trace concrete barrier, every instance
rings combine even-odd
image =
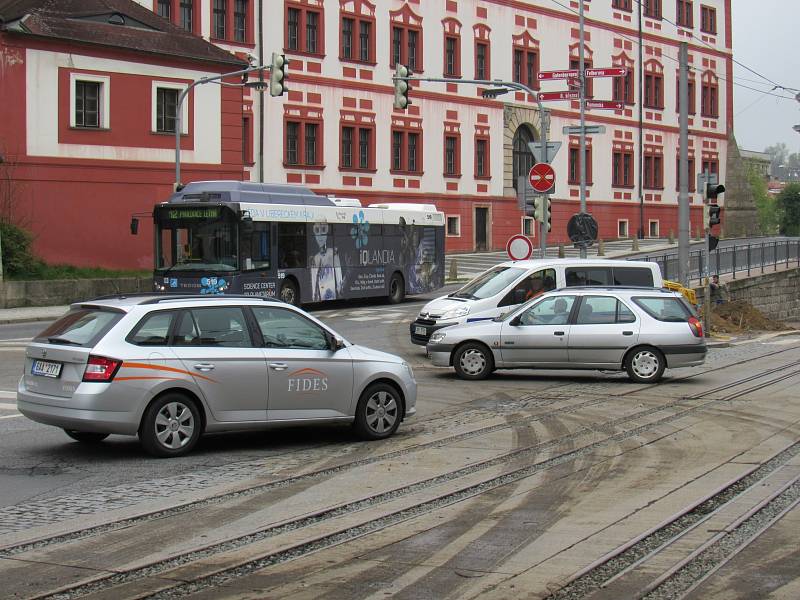
[[[147,292],[152,291],[152,278],[125,278],[50,280],[12,281],[6,279],[0,285],[0,308],[13,308],[33,306],[50,306],[61,305],[105,295],[125,293]]]

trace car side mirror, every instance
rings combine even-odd
[[[338,336],[333,334],[329,334],[329,346],[332,352],[336,352],[344,348],[345,348],[345,342],[342,338]]]

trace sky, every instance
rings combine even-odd
[[[800,89],[800,4],[800,0],[732,0],[733,29],[733,51],[734,59],[783,86]],[[780,142],[785,143],[791,152],[800,152],[800,133],[793,131],[792,127],[800,123],[800,103],[792,97],[799,91],[784,92],[776,89],[775,93],[791,97],[791,100],[778,99],[735,85],[734,90],[734,130],[739,147],[750,150],[763,151],[767,146]],[[734,69],[734,82],[768,91],[773,87],[757,75],[735,64]]]

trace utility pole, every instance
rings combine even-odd
[[[680,131],[679,178],[679,195],[678,199],[679,207],[679,245],[678,249],[679,259],[679,282],[684,286],[688,286],[689,280],[690,235],[690,214],[688,160],[688,42],[681,42],[679,48],[679,127]]]
[[[579,75],[578,80],[579,84],[580,124],[579,168],[580,170],[580,214],[586,214],[586,143],[585,120],[585,91],[586,89],[584,39],[584,4],[583,0],[579,0]],[[586,244],[580,244],[579,250],[580,258],[585,259],[587,256]]]

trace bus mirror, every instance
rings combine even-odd
[[[130,230],[132,235],[138,235],[138,230],[139,222],[138,218],[134,217],[132,217],[130,224]]]

